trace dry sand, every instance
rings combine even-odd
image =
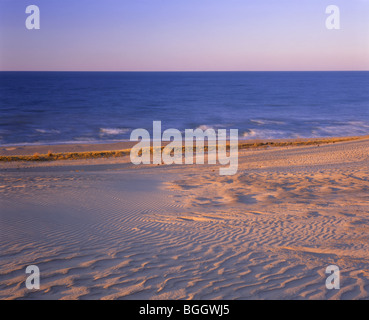
[[[369,139],[324,145],[260,149],[240,151],[238,173],[233,176],[220,176],[218,166],[210,165],[132,166],[128,157],[92,160],[70,160],[50,162],[24,162],[0,163],[0,299],[288,299],[369,299]],[[27,290],[25,268],[30,264],[39,266],[41,273],[41,289],[33,291]],[[341,289],[326,290],[326,267],[332,264],[337,265],[341,272]]]

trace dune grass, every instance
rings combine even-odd
[[[0,156],[0,161],[46,161],[65,160],[88,159],[106,158],[115,157],[119,157],[129,155],[130,150],[120,150],[116,151],[107,151],[87,152],[83,152],[53,153],[50,151],[46,154],[40,154],[36,153],[33,155],[28,155],[6,156]]]
[[[89,159],[120,157],[130,155],[130,149],[126,149],[122,150],[101,151],[87,152],[73,152],[53,153],[50,149],[47,154],[42,154],[36,153],[31,155],[0,156],[0,161],[8,162],[11,161],[47,161],[66,160]],[[261,148],[276,147],[299,146],[319,145],[356,140],[363,138],[364,137],[347,137],[343,138],[332,138],[310,139],[311,140],[304,139],[289,141],[274,141],[254,142],[246,143],[242,141],[239,144],[239,149],[250,149]],[[183,146],[181,151],[185,152],[187,146]],[[206,144],[203,148],[204,151],[208,151]],[[153,148],[151,147],[149,152],[153,153]],[[194,147],[194,152],[196,152],[196,147]],[[161,148],[163,151],[164,147]]]
[[[317,145],[333,143],[340,142],[350,141],[362,139],[364,137],[345,137],[341,138],[328,138],[308,139],[310,140],[304,139],[289,141],[277,141],[279,142],[273,141],[267,142],[245,143],[240,143],[239,146],[240,149],[256,148],[265,147],[274,147],[297,146],[302,146]]]

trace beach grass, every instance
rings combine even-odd
[[[0,156],[0,161],[4,162],[21,161],[45,161],[68,160],[88,159],[109,158],[126,156],[130,154],[130,149],[125,149],[123,150],[91,151],[92,152],[66,152],[54,153],[50,150],[45,154],[34,153],[33,155],[18,155]],[[303,139],[279,141],[269,141],[251,142],[239,141],[238,147],[240,150],[245,149],[250,149],[274,147],[303,146],[317,145],[334,143],[357,140],[368,137],[349,137],[327,138],[307,139]],[[208,146],[206,145],[202,149],[202,151],[208,151]],[[186,152],[186,146],[182,146],[182,151]],[[195,152],[200,150],[194,146],[193,151]],[[150,149],[151,155],[153,152],[152,146]],[[161,150],[165,149],[162,145]]]
[[[32,155],[27,155],[5,156],[0,156],[0,161],[47,161],[66,160],[89,159],[93,159],[115,157],[120,157],[129,154],[130,150],[120,150],[116,151],[109,151],[87,152],[73,152],[53,153],[49,151],[47,154],[42,154],[36,153]]]

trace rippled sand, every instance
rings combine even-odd
[[[22,163],[0,164],[0,299],[49,299],[352,299],[369,298],[369,139],[318,146],[292,147],[246,150],[240,152],[238,173],[233,176],[219,176],[219,167],[210,165],[154,166],[132,166],[127,158],[65,161],[47,163]],[[41,288],[37,291],[27,291],[25,267],[32,264],[39,266],[41,273]],[[325,268],[332,264],[337,265],[341,272],[341,290],[327,290]]]

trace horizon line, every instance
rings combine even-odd
[[[186,72],[190,73],[199,72],[210,72],[208,73],[215,72],[368,72],[369,69],[365,70],[0,70],[0,72],[113,72],[127,72],[127,73],[131,72],[140,73],[138,72],[147,73],[152,72],[152,73],[156,72],[165,73]]]

